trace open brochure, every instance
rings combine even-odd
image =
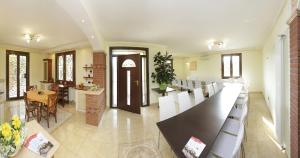
[[[200,140],[194,137],[191,137],[185,146],[182,151],[184,154],[186,158],[198,158],[204,149],[206,145]]]
[[[48,156],[47,155],[47,154],[53,146],[53,144],[41,133],[36,133],[32,135],[25,140],[24,146],[35,153],[40,155],[44,157]]]

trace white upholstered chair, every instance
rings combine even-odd
[[[239,158],[240,152],[241,150],[244,157],[244,148],[242,142],[243,142],[244,132],[244,126],[242,125],[240,125],[241,127],[238,132],[236,136],[224,132],[220,132],[210,152],[210,155],[207,157],[213,157],[232,158]]]
[[[216,82],[213,82],[212,84],[214,91],[214,93],[217,93],[219,90],[219,88]]]
[[[203,93],[202,88],[198,88],[194,89],[194,105],[195,105],[199,104],[205,100]]]
[[[209,95],[209,97],[210,97],[214,95],[214,90],[212,84],[207,84],[206,87],[207,91]]]
[[[191,101],[189,95],[187,91],[182,92],[178,93],[178,99],[179,109],[179,113],[183,112],[191,108],[192,106]]]
[[[163,96],[165,97],[160,97],[159,100],[159,111],[160,121],[162,121],[172,117],[176,115],[176,109],[174,99],[172,96]],[[159,149],[160,141],[160,133],[159,131],[158,142],[158,147]]]

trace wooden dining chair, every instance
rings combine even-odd
[[[50,115],[53,115],[55,119],[56,124],[57,122],[57,104],[58,98],[57,93],[55,94],[49,95],[48,98],[48,104],[43,106],[42,107],[42,114],[45,113],[45,115],[43,116],[47,121],[47,125],[49,129],[49,119]]]
[[[53,91],[58,92],[59,88],[58,90],[58,85],[55,83],[54,82],[51,86],[51,91]]]
[[[35,89],[37,86],[38,85],[31,85],[27,87],[26,90],[26,91],[30,91]]]
[[[25,108],[25,118],[28,123],[30,117],[35,117],[37,118],[38,120],[37,116],[38,118],[38,114],[37,113],[39,105],[35,102],[30,102],[27,97],[27,92],[24,92],[24,96]],[[31,116],[30,115],[31,113]]]

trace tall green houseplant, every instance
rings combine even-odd
[[[166,90],[167,86],[175,79],[176,74],[175,74],[171,64],[170,61],[173,60],[172,55],[170,55],[166,52],[167,53],[163,54],[160,52],[158,52],[154,57],[154,70],[156,71],[151,74],[151,78],[153,79],[153,82],[157,82],[159,84],[160,88],[160,90]]]

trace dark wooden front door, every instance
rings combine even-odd
[[[140,59],[140,55],[138,54],[134,54],[132,55],[122,55],[118,56],[118,108],[131,112],[140,114],[140,108],[142,100],[141,99],[141,76]]]
[[[18,99],[23,98],[24,94],[24,93],[29,85],[29,53],[23,52],[13,51],[7,50],[6,59],[6,96],[7,100]]]

